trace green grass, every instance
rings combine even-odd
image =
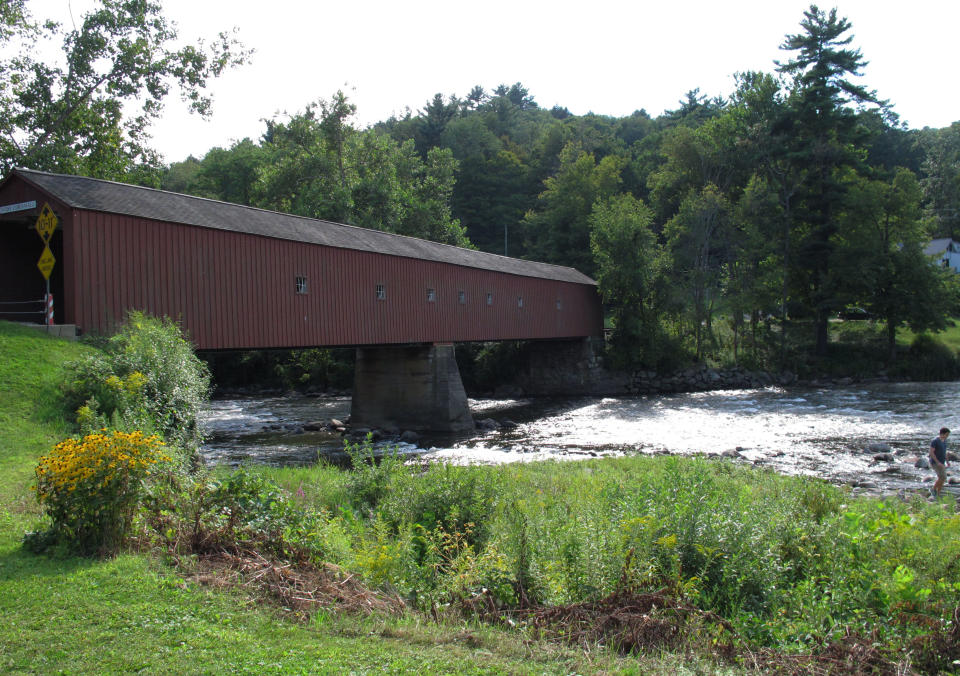
[[[937,339],[945,344],[955,352],[960,351],[960,322],[951,322],[951,325],[942,331],[933,334]],[[899,346],[905,350],[912,342],[917,334],[916,334],[904,326],[897,331],[897,341]]]
[[[930,670],[950,668],[922,643],[931,627],[947,628],[960,599],[960,518],[950,504],[857,499],[829,484],[701,458],[631,457],[574,463],[551,462],[494,467],[432,466],[424,471],[388,461],[354,472],[326,466],[248,470],[283,487],[289,507],[277,510],[275,502],[248,503],[249,526],[230,535],[255,543],[281,523],[288,552],[336,564],[375,588],[383,585],[408,599],[412,607],[439,612],[440,623],[412,609],[401,618],[359,617],[334,610],[315,613],[306,623],[275,605],[251,598],[244,588],[225,590],[201,586],[159,554],[126,554],[107,560],[34,556],[20,546],[23,533],[41,524],[29,487],[36,459],[70,431],[58,402],[64,363],[93,348],[51,339],[27,329],[0,322],[0,497],[0,670],[9,673],[226,673],[740,673],[735,667],[718,666],[711,654],[713,638],[744,654],[814,653],[850,633],[887,660]],[[681,626],[690,638],[679,650],[621,657],[594,639],[586,649],[566,646],[525,630],[458,619],[457,604],[487,588],[507,611],[518,603],[518,581],[531,601],[549,606],[600,599],[628,584],[637,590],[662,590],[728,622],[732,635],[706,619]]]
[[[366,618],[332,612],[316,614],[307,624],[295,621],[280,608],[252,601],[243,591],[214,590],[183,580],[176,569],[154,555],[126,554],[107,560],[37,556],[21,548],[23,533],[40,525],[40,515],[29,488],[37,458],[71,431],[59,406],[58,391],[64,363],[86,353],[93,348],[48,337],[32,329],[0,321],[0,511],[0,670],[4,673],[281,673],[285,674],[404,673],[522,674],[527,673],[713,673],[711,666],[669,655],[622,659],[606,651],[584,652],[541,641],[530,641],[519,633],[465,622],[449,624],[429,622],[416,613],[400,619]],[[296,481],[299,470],[290,470],[289,480]]]
[[[273,612],[250,608],[241,595],[210,591],[186,584],[144,556],[124,555],[108,561],[54,560],[34,557],[5,548],[0,558],[0,620],[5,628],[0,667],[5,673],[131,673],[343,673],[350,672],[500,673],[524,670],[525,653],[517,642],[504,647],[499,637],[485,636],[483,632],[444,633],[411,625],[345,618],[324,618],[306,626],[295,624]],[[564,662],[551,660],[536,670],[554,671]]]
[[[131,673],[339,673],[354,672],[497,673],[525,671],[526,652],[517,641],[503,645],[502,638],[481,630],[456,632],[401,623],[338,617],[320,619],[304,627],[273,612],[250,608],[244,596],[210,591],[186,584],[144,556],[125,555],[103,562],[72,559],[58,561],[29,556],[6,548],[0,559],[0,620],[5,628],[0,666],[4,673]],[[545,661],[530,654],[532,671],[562,671],[563,659]],[[568,668],[579,668],[575,659]]]

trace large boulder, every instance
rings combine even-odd
[[[482,431],[494,431],[500,429],[501,425],[495,420],[491,418],[486,418],[475,422],[477,428]]]
[[[411,444],[414,444],[421,439],[421,435],[411,430],[406,430],[399,437],[400,441]]]

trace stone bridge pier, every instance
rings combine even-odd
[[[408,346],[381,346],[357,348],[350,424],[356,427],[422,431],[467,432],[474,430],[474,422],[469,410],[467,399],[455,357],[453,344],[440,343]]]

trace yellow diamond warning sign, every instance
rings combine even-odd
[[[48,246],[45,246],[43,253],[38,261],[37,266],[43,275],[45,279],[49,280],[51,272],[55,264],[56,260],[52,252]]]
[[[58,220],[48,203],[44,203],[39,216],[35,225],[36,230],[45,243],[49,243],[50,238],[57,226]]]

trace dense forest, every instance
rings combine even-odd
[[[707,98],[695,88],[683,95],[676,108],[654,118],[641,109],[626,117],[572,114],[564,107],[543,108],[524,84],[473,87],[466,95],[438,93],[419,110],[360,129],[353,121],[356,109],[341,90],[297,112],[266,121],[261,135],[167,165],[149,148],[148,123],[160,113],[170,79],[178,81],[201,114],[209,103],[201,94],[205,80],[248,58],[242,47],[226,35],[209,51],[166,48],[171,29],[149,2],[110,2],[64,39],[71,62],[65,71],[22,56],[3,62],[0,157],[4,164],[103,177],[575,267],[597,279],[608,313],[612,366],[671,369],[693,361],[735,362],[773,370],[829,355],[836,316],[852,309],[876,320],[887,365],[897,360],[897,331],[905,327],[916,333],[943,328],[960,309],[955,278],[923,253],[932,237],[960,237],[960,121],[944,129],[911,130],[899,122],[893,104],[859,82],[867,61],[854,44],[851,21],[813,5],[802,14],[798,32],[782,38],[783,57],[766,72],[738,72],[735,89],[723,98]],[[45,28],[30,22],[22,0],[3,4],[1,40],[21,40]],[[140,52],[129,52],[127,35],[139,35]],[[125,101],[143,104],[139,115],[130,116]],[[118,65],[99,77],[104,62]]]

